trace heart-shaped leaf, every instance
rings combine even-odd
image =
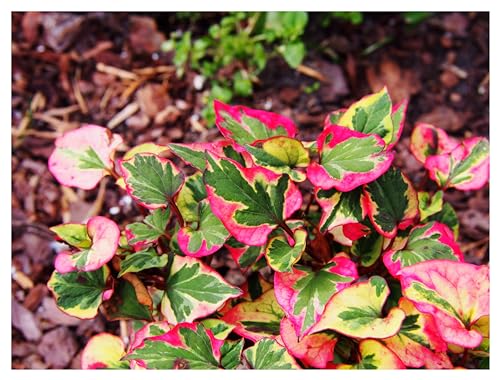
[[[209,202],[212,210],[235,239],[245,244],[258,246],[266,243],[269,234],[277,227],[286,227],[285,220],[301,207],[302,201],[301,193],[287,175],[278,175],[267,169],[259,167],[245,168],[235,161],[215,156],[209,153],[207,155],[208,167],[204,174],[204,180],[206,184]]]
[[[301,227],[294,230],[294,240],[295,242],[293,246],[290,245],[286,237],[282,235],[277,236],[270,239],[265,251],[266,258],[268,263],[271,268],[278,272],[291,272],[293,266],[300,258],[306,247],[307,231]]]
[[[130,352],[134,351],[137,347],[141,346],[146,338],[158,336],[163,335],[171,330],[171,329],[167,321],[162,321],[158,322],[153,322],[147,323],[141,328],[134,333],[133,339],[130,344],[128,351]]]
[[[428,157],[425,162],[425,166],[429,173],[429,177],[435,181],[442,189],[453,188],[464,191],[469,190],[477,190],[484,186],[489,180],[489,144],[487,138],[471,138],[466,140],[450,152]]]
[[[368,235],[357,240],[352,244],[351,253],[359,258],[359,263],[364,267],[369,267],[373,265],[378,259],[382,253],[382,250],[384,241],[384,237],[376,232],[372,230]]]
[[[215,338],[210,330],[204,328],[202,324],[198,323],[179,323],[174,328],[162,335],[145,339],[142,344],[130,352],[126,359],[135,359],[141,367],[149,369],[215,369],[220,368],[221,348],[223,341]]]
[[[456,261],[463,261],[463,255],[458,245],[454,240],[452,231],[445,225],[438,222],[432,222],[420,226],[414,227],[410,232],[407,238],[396,238],[390,249],[385,252],[383,256],[383,260],[386,267],[393,276],[398,277],[398,273],[400,269],[420,262],[437,259],[444,259]]]
[[[308,333],[324,312],[325,306],[335,293],[347,287],[358,278],[355,264],[348,258],[341,256],[337,256],[330,261],[327,265],[317,271],[312,271],[309,267],[297,266],[293,268],[291,273],[284,273],[276,272],[274,278],[276,299],[283,309],[292,324],[294,325],[297,336],[302,337]]]
[[[199,205],[199,218],[195,225],[185,227],[180,229],[177,236],[179,247],[186,255],[194,257],[201,257],[210,255],[217,251],[222,247],[229,236],[228,232],[220,220],[213,213],[207,200],[203,200]]]
[[[120,162],[127,190],[131,197],[141,205],[149,209],[165,208],[173,203],[174,199],[184,182],[184,174],[178,170],[176,166],[169,160],[150,153],[135,154],[131,159]]]
[[[384,141],[376,134],[367,134],[355,131],[345,127],[333,125],[325,128],[318,138],[318,148],[320,155],[320,164],[312,162],[307,170],[307,176],[314,185],[325,190],[333,188],[343,192],[348,192],[359,186],[375,180],[388,170],[394,158],[394,153],[386,151]]]
[[[459,222],[457,214],[453,208],[450,203],[446,202],[443,206],[441,211],[426,218],[426,222],[436,221],[446,225],[452,230],[455,240],[457,240],[459,235]]]
[[[260,246],[249,246],[239,242],[233,238],[231,238],[226,242],[225,246],[231,255],[233,259],[237,264],[241,268],[247,268],[251,266],[260,258],[265,254],[266,245]]]
[[[333,362],[334,350],[337,340],[336,335],[331,332],[324,332],[306,336],[301,339],[296,335],[294,325],[286,318],[284,318],[281,323],[280,335],[287,350],[296,358],[306,365],[315,368],[326,368],[329,363]]]
[[[299,369],[301,368],[296,362],[294,358],[288,353],[286,349],[273,339],[267,338],[263,338],[257,342],[251,347],[246,349],[243,354],[251,368],[256,369],[272,369],[276,370],[291,369]]]
[[[206,156],[205,152],[210,152],[220,156],[225,156],[239,161],[244,159],[239,152],[235,151],[230,142],[226,141],[214,141],[216,142],[193,143],[188,144],[174,143],[169,144],[170,149],[187,164],[192,166],[201,171],[204,171],[206,167]]]
[[[443,129],[435,127],[432,125],[424,123],[419,123],[413,129],[410,140],[410,150],[417,160],[423,164],[425,164],[427,158],[434,155],[439,155],[443,153],[448,153],[458,146],[459,142],[455,139],[449,136]]]
[[[127,273],[134,273],[142,271],[147,269],[154,268],[162,268],[166,266],[168,261],[168,255],[158,255],[155,249],[149,248],[144,250],[137,252],[129,254],[121,261],[120,266],[120,271],[117,277],[120,277]]]
[[[416,368],[424,367],[430,369],[454,368],[447,354],[447,345],[441,337],[437,329],[435,320],[431,315],[422,313],[417,310],[411,301],[405,298],[401,298],[399,302],[399,307],[405,312],[406,317],[398,334],[390,338],[384,339],[384,343],[397,355],[406,366]]]
[[[482,341],[482,335],[470,327],[482,317],[489,315],[489,266],[481,266],[465,263],[446,260],[432,260],[419,263],[402,269],[399,273],[404,296],[413,301],[417,309],[422,312],[432,314],[438,322],[437,328],[442,337],[446,342],[463,347],[472,348],[477,347]]]
[[[253,341],[257,341],[264,337],[270,337],[279,335],[280,325],[281,320],[284,316],[283,311],[276,300],[273,289],[267,291],[261,296],[254,301],[242,302],[230,309],[222,318],[225,322],[236,325],[234,332],[243,337]]]
[[[351,365],[349,364],[343,364],[336,367],[339,369],[405,369],[405,366],[395,353],[378,341],[373,339],[365,339],[359,343],[359,351],[361,355],[361,359],[359,363]]]
[[[65,223],[67,224],[63,224],[51,227],[50,230],[54,232],[57,236],[57,237],[71,246],[83,249],[87,249],[91,247],[92,241],[88,235],[87,230],[87,226],[83,224]]]
[[[81,188],[86,190],[94,188],[104,176],[110,173],[114,166],[113,159],[116,148],[122,143],[122,138],[116,134],[112,134],[110,130],[96,125],[86,125],[78,129],[67,132],[62,136],[56,139],[55,144],[55,149],[49,158],[48,165],[50,171],[61,185]]]
[[[321,331],[327,329],[332,329],[342,334],[356,338],[386,338],[394,335],[398,332],[405,317],[404,311],[399,308],[392,308],[386,317],[382,316],[382,309],[389,295],[390,291],[385,279],[378,276],[374,276],[366,281],[359,282],[346,288],[335,294],[327,304],[324,312],[319,321],[313,328],[311,332]]]
[[[394,134],[397,136],[399,132],[394,133],[395,130],[392,119],[392,102],[385,86],[378,92],[364,97],[360,100],[352,104],[342,115],[338,120],[337,125],[344,126],[353,130],[367,134],[376,134],[382,138],[386,144],[392,143]],[[397,130],[400,130],[401,117],[397,116]]]
[[[155,209],[150,215],[146,216],[142,222],[131,223],[125,227],[125,231],[128,242],[136,251],[144,248],[148,245],[157,242],[160,236],[164,235],[170,216],[170,209]]]
[[[416,191],[413,188],[409,180],[401,173],[399,169],[392,168],[375,181],[369,184],[364,186],[364,204],[373,225],[378,232],[384,236],[390,238],[395,237],[398,229],[406,229],[418,216],[418,200]]]
[[[116,223],[109,219],[99,216],[95,216],[88,220],[86,227],[87,236],[91,239],[92,243],[90,247],[81,250],[75,253],[68,251],[61,251],[56,258],[54,265],[57,271],[62,274],[74,271],[93,271],[100,268],[112,259],[117,250],[120,237],[120,231]],[[86,246],[88,240],[82,240]],[[63,228],[63,225],[55,230]],[[81,242],[79,245],[82,246]]]
[[[54,271],[47,284],[48,288],[52,291],[57,305],[61,310],[70,315],[82,319],[90,319],[96,316],[102,301],[111,297],[113,290],[107,288],[107,282],[109,274],[108,266],[104,266],[95,271],[89,272],[73,272],[65,274],[61,274],[56,271]]]
[[[207,196],[205,185],[203,181],[203,176],[201,172],[197,172],[187,178],[176,199],[176,204],[186,223],[199,222],[199,212],[200,204]]]
[[[241,290],[229,284],[214,270],[195,258],[176,256],[173,259],[166,285],[165,293],[162,300],[161,309],[166,318],[170,323],[191,322],[198,318],[206,316],[214,312],[227,300],[231,298],[235,298],[241,295]]]
[[[230,106],[215,99],[214,104],[216,118],[215,122],[219,130],[225,138],[235,142],[240,145],[251,144],[257,141],[264,140],[274,136],[287,136],[293,138],[297,132],[297,128],[291,120],[283,116],[271,112],[256,110],[243,106]]]
[[[270,138],[261,142],[255,146],[247,145],[244,148],[251,154],[257,165],[263,166],[278,174],[287,173],[295,181],[304,181],[306,177],[304,173],[295,168],[303,168],[307,167],[310,161],[308,151],[304,147],[300,141],[287,137],[278,136]]]
[[[120,360],[126,355],[125,346],[122,340],[117,336],[107,333],[101,333],[92,337],[87,343],[82,353],[81,360],[81,369],[129,369],[129,363]]]

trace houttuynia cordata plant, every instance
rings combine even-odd
[[[61,185],[93,189],[105,175],[112,175],[123,192],[135,201],[144,218],[122,226],[107,217],[93,216],[84,224],[61,224],[51,229],[67,246],[55,259],[55,270],[48,283],[61,311],[83,319],[94,318],[100,310],[108,320],[133,320],[128,340],[104,332],[90,339],[82,355],[82,368],[215,369],[297,369],[301,368],[356,369],[453,368],[463,366],[467,360],[487,360],[489,353],[489,266],[466,263],[458,243],[458,219],[451,205],[443,200],[443,193],[452,188],[465,191],[480,189],[489,179],[489,141],[476,136],[460,141],[429,124],[418,124],[411,134],[411,151],[436,184],[434,193],[419,191],[394,164],[394,148],[403,131],[407,102],[393,104],[386,88],[328,116],[316,141],[299,141],[295,122],[277,114],[215,101],[216,124],[223,138],[213,142],[160,145],[149,143],[137,146],[116,160],[114,154],[123,139],[100,126],[87,125],[58,137],[48,166]],[[235,286],[211,266],[212,256],[221,251],[240,268],[246,281]]]

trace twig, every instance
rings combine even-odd
[[[86,215],[86,219],[88,219],[99,214],[99,213],[102,208],[106,191],[106,186],[108,181],[108,177],[105,177],[101,180],[97,196],[92,206]]]
[[[33,288],[34,284],[32,280],[25,274],[23,272],[19,271],[13,266],[11,267],[12,273],[12,279],[17,283],[24,289],[29,289]]]
[[[85,100],[82,94],[79,86],[80,74],[80,70],[77,70],[75,79],[72,82],[73,92],[76,100],[82,113],[86,115],[89,113],[88,108]]]
[[[307,66],[301,64],[297,66],[296,70],[301,73],[307,76],[309,76],[318,80],[325,83],[330,83],[330,82],[323,74],[316,70]]]
[[[66,107],[56,108],[54,108],[47,111],[43,113],[48,116],[66,116],[70,114],[79,110],[80,106],[78,104],[74,104]]]
[[[122,79],[134,80],[134,81],[139,79],[138,75],[130,71],[125,70],[110,66],[100,62],[96,65],[97,72],[98,71],[118,77]]]
[[[110,41],[100,41],[95,47],[88,50],[83,53],[82,52],[81,59],[84,60],[88,60],[94,57],[104,51],[107,50],[111,49],[113,47],[113,43]]]
[[[113,129],[138,111],[140,107],[138,103],[137,102],[133,102],[129,104],[119,112],[108,122],[107,126],[109,129]]]

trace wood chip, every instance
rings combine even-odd
[[[307,76],[309,76],[318,80],[325,83],[329,83],[329,81],[323,74],[316,70],[302,64],[301,64],[295,69],[299,72]]]
[[[38,284],[30,290],[22,305],[31,311],[35,311],[41,303],[43,299],[48,293],[48,287],[44,284]]]
[[[27,275],[22,272],[18,270],[13,266],[12,269],[12,279],[24,289],[30,289],[34,286],[33,282]]]
[[[125,70],[99,62],[98,64],[97,62],[96,68],[98,71],[106,73],[120,78],[123,79],[133,80],[134,81],[139,79],[138,75],[130,71]]]
[[[14,300],[12,300],[12,324],[15,328],[19,329],[27,340],[32,341],[37,341],[41,338],[42,334],[39,328],[36,320],[32,312]]]
[[[138,103],[137,102],[133,102],[129,104],[119,112],[108,122],[107,126],[109,129],[113,129],[123,122],[129,117],[136,113],[140,108]]]

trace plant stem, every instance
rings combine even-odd
[[[179,223],[181,228],[182,228],[185,226],[185,222],[180,211],[173,200],[169,200],[169,204]]]
[[[293,231],[290,228],[285,222],[281,222],[279,225],[290,237],[294,242],[295,240]]]

